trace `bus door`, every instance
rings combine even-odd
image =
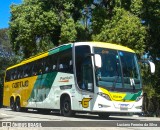
[[[93,76],[93,72],[92,65],[90,59],[92,57],[87,57],[89,58],[86,58],[82,66],[82,81],[81,85],[82,93],[82,99],[81,103],[83,108],[83,110],[87,111],[91,111],[93,107],[94,99],[94,87]]]
[[[82,46],[76,46],[75,49],[75,60],[76,70],[76,74],[78,86],[80,88],[81,94],[81,98],[79,102],[80,108],[85,111],[91,111],[93,107],[94,97],[94,89],[93,74],[92,59],[91,61],[92,57],[90,54],[91,54],[90,47],[86,45]]]

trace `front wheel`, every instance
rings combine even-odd
[[[74,114],[74,113],[71,109],[71,102],[69,97],[65,97],[65,99],[64,97],[61,105],[61,112],[63,116],[68,117],[75,115]]]

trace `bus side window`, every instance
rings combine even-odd
[[[14,70],[12,68],[10,75],[10,79],[11,81],[14,80]]]
[[[51,57],[52,56],[49,56],[43,59],[43,73],[48,73],[52,71],[51,60],[52,62]]]
[[[68,73],[73,73],[73,68],[71,67],[72,65],[72,53],[71,49],[69,49],[65,51],[61,54],[60,53],[59,64],[58,68],[59,66],[58,70],[61,72]]]
[[[44,67],[44,72],[42,73],[48,73],[49,71],[49,57],[43,59],[44,64],[43,69]]]
[[[57,57],[59,56],[55,55],[51,55],[51,57],[50,55],[48,60],[49,68],[49,72],[52,72],[57,71]]]
[[[17,69],[15,67],[14,72],[13,79],[16,80],[17,78]]]
[[[43,59],[40,59],[33,62],[33,69],[32,74],[33,76],[37,75],[41,75],[44,71],[44,66]]]
[[[22,78],[25,77],[30,77],[31,75],[32,69],[32,65],[33,64],[29,63],[25,65],[23,69],[23,75],[21,76]]]
[[[27,66],[28,68],[27,63],[24,68],[23,77],[28,77],[28,73],[27,68]]]
[[[7,70],[6,72],[6,76],[5,81],[10,81],[11,79],[11,70]]]
[[[37,70],[38,64],[37,66],[37,61],[35,61],[33,62],[34,66],[33,64],[32,76],[38,75],[37,74]]]
[[[39,62],[38,74],[40,75],[44,73],[45,73],[45,60],[44,59],[40,59]]]
[[[17,74],[17,78],[20,79],[21,77],[21,72],[22,74],[21,69],[21,67],[18,67],[17,69],[18,73]]]

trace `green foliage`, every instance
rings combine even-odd
[[[12,15],[10,25],[10,29],[9,31],[11,42],[13,45],[14,50],[17,54],[21,52],[21,51],[24,52],[24,57],[27,57],[36,53],[40,47],[37,45],[43,45],[41,44],[37,44],[37,40],[41,40],[39,42],[44,44],[44,46],[49,44],[50,42],[49,43],[45,43],[46,37],[54,34],[48,32],[52,32],[50,31],[55,30],[55,28],[58,18],[54,11],[55,10],[48,10],[44,11],[42,10],[43,6],[42,7],[42,2],[35,1],[33,2],[27,1],[27,2],[21,5],[12,5],[11,8]]]
[[[143,0],[143,12],[142,17],[145,21],[145,25],[148,29],[148,32],[149,36],[146,43],[147,45],[147,49],[150,53],[155,60],[158,57],[160,57],[160,50],[159,52],[160,44],[159,45],[160,37],[160,21],[159,23],[160,19],[160,1],[158,0]]]
[[[150,56],[151,56],[156,66],[156,74],[155,72],[154,76],[150,76],[153,78],[150,81],[154,90],[155,90],[155,95],[159,97],[160,100],[160,61],[156,59],[160,57],[160,50],[159,52],[160,44],[159,45],[160,37],[160,1],[158,0],[142,0],[143,2],[143,12],[141,16],[144,21],[145,21],[144,25],[145,25],[147,29],[148,37],[146,39],[146,51],[148,51]],[[144,81],[145,84],[149,79],[149,78]]]
[[[114,43],[119,43],[125,46],[127,46],[133,49],[138,53],[141,54],[144,52],[145,46],[145,38],[147,33],[145,27],[141,24],[141,20],[136,16],[125,10],[120,8],[116,8],[113,12],[113,16],[111,20],[106,19],[105,21],[104,19],[104,25],[103,25],[99,34],[93,35],[93,40],[100,41],[102,41]]]
[[[130,8],[132,14],[133,13],[135,15],[139,16],[139,18],[142,13],[142,10],[143,4],[142,0],[132,0]]]
[[[4,75],[6,68],[13,64],[14,64],[18,61],[18,57],[14,55],[13,51],[12,50],[11,45],[9,41],[8,35],[7,33],[8,29],[0,29],[0,108],[2,104],[3,91],[3,87]]]
[[[61,35],[60,38],[61,36],[60,43],[74,42],[76,39],[77,34],[76,27],[76,26],[73,19],[69,18],[71,19],[66,19],[66,22],[62,25],[61,30]]]
[[[144,52],[148,52],[153,59],[156,64],[156,72],[154,76],[149,74],[151,73],[147,71],[146,72],[146,68],[142,69],[143,73],[142,72],[145,87],[144,90],[149,93],[149,97],[156,95],[160,95],[160,63],[155,59],[160,57],[160,50],[159,52],[160,44],[159,45],[160,37],[160,0],[86,0],[88,1],[80,0],[24,0],[21,5],[11,5],[11,17],[10,21],[9,34],[10,42],[12,43],[14,51],[25,58],[35,54],[49,49],[60,44],[77,41],[87,41],[91,40],[110,42],[121,44],[129,47],[136,51],[140,56]]]
[[[21,51],[23,54],[24,58],[26,58],[39,52],[47,50],[54,46],[56,46],[65,42],[71,42],[77,40],[77,30],[76,25],[80,19],[82,15],[81,13],[83,8],[86,3],[81,0],[80,1],[72,0],[24,0],[24,2],[20,5],[12,5],[11,8],[11,16],[9,34],[11,42],[13,45],[14,50],[17,54],[21,55]]]

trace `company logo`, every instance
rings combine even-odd
[[[24,87],[28,87],[29,85],[29,81],[27,80],[25,81],[16,82],[12,84],[12,88],[17,88]]]
[[[74,77],[71,76],[68,76],[64,77],[60,77],[60,78],[59,82],[70,82],[68,81]]]
[[[82,101],[79,101],[82,105],[83,108],[88,108],[89,106],[89,101],[93,98],[83,98]]]

